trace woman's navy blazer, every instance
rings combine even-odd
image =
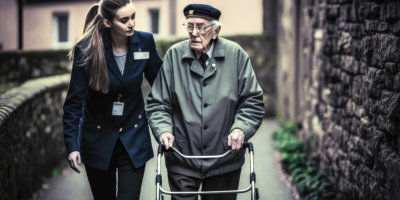
[[[80,151],[83,161],[87,166],[104,170],[108,168],[118,137],[127,151],[132,162],[136,168],[143,166],[148,160],[154,156],[148,127],[144,111],[144,100],[142,95],[141,86],[143,78],[143,73],[150,84],[152,84],[162,64],[162,59],[157,55],[154,39],[151,33],[136,31],[133,35],[128,38],[128,48],[125,68],[122,76],[120,72],[114,57],[111,41],[109,37],[103,35],[103,40],[108,71],[109,83],[109,92],[106,94],[96,91],[88,87],[89,79],[89,73],[85,66],[78,66],[78,58],[82,56],[82,50],[88,42],[88,40],[81,42],[74,51],[74,60],[72,70],[70,83],[64,106],[63,125],[64,139],[67,148],[68,154],[74,151]],[[119,99],[124,103],[123,116],[113,116],[112,111],[113,103]],[[138,52],[141,55],[149,53],[148,59],[142,56],[135,58]],[[80,144],[78,144],[78,132],[82,131],[82,136]]]

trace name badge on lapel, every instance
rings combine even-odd
[[[123,115],[124,103],[122,102],[113,102],[112,115],[115,116],[121,116]]]
[[[143,51],[144,52],[140,51],[138,52],[134,52],[134,60],[140,60],[149,59],[149,52]]]

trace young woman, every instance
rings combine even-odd
[[[152,34],[134,30],[136,12],[131,0],[102,0],[97,4],[93,5],[88,12],[83,35],[71,50],[70,55],[73,60],[73,65],[70,84],[64,105],[63,128],[66,147],[69,155],[68,159],[73,170],[80,172],[81,157],[84,163],[94,199],[139,199],[141,186],[146,162],[153,157],[152,147],[144,110],[144,103],[141,88],[143,73],[151,85],[162,63],[161,59],[157,54],[154,40]],[[116,195],[116,178],[118,178],[118,192]],[[81,130],[81,139],[77,136]],[[118,177],[115,176],[118,168]]]

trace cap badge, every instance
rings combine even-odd
[[[195,10],[189,10],[189,15],[193,15],[194,11]]]

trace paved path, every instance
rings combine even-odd
[[[250,141],[254,144],[255,152],[255,170],[257,177],[256,187],[259,187],[260,200],[293,200],[290,191],[286,186],[284,182],[280,180],[280,176],[278,174],[274,157],[274,151],[273,142],[271,138],[271,133],[280,127],[273,121],[265,120],[257,133]],[[92,198],[85,172],[77,174],[67,167],[61,175],[53,177],[44,184],[45,189],[41,191],[36,199],[43,200],[88,200]],[[154,158],[147,163],[141,195],[141,200],[151,200],[155,199],[155,185],[156,163],[156,159]],[[241,182],[239,188],[246,188],[249,184],[249,158],[246,157],[246,162],[242,170]],[[168,190],[168,187],[165,168],[162,169],[163,179],[163,187]],[[238,194],[238,200],[250,200],[250,193]],[[155,142],[153,146],[156,152],[157,146]],[[164,200],[169,200],[170,196],[165,196]]]

